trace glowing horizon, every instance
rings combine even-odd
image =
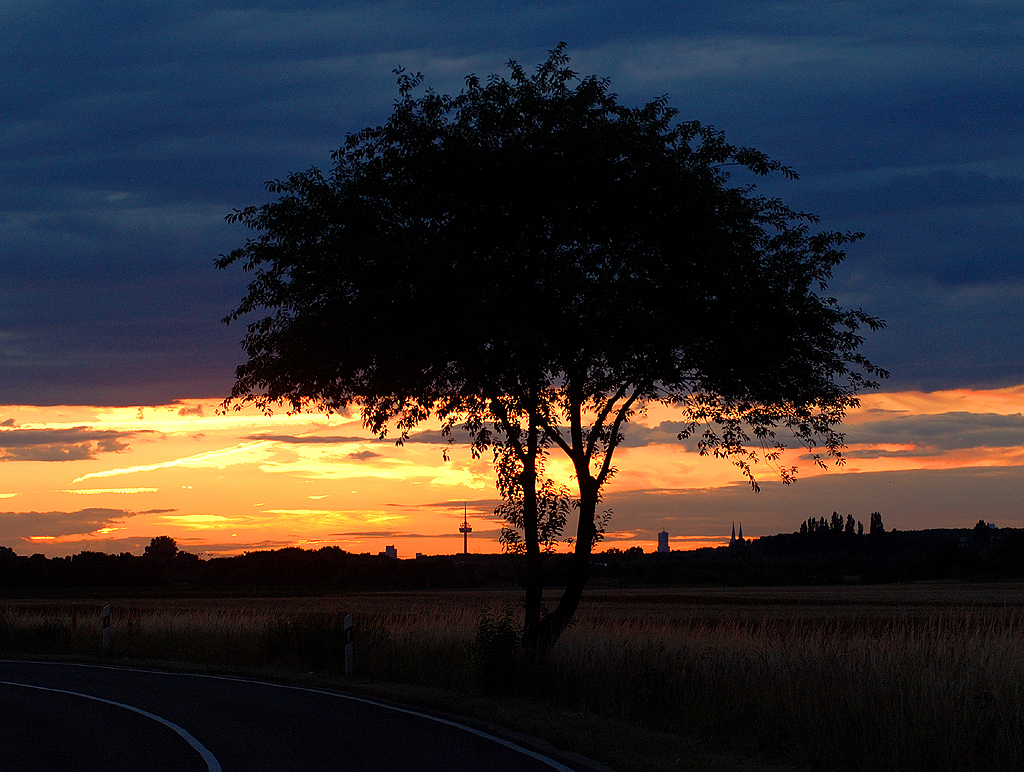
[[[156,407],[0,406],[0,456],[7,474],[1,479],[0,543],[20,553],[71,554],[86,549],[139,552],[154,535],[170,535],[186,550],[219,555],[275,547],[336,545],[349,551],[378,553],[394,543],[402,556],[461,553],[462,502],[468,502],[474,552],[499,552],[493,473],[487,458],[474,460],[462,443],[449,447],[450,460],[443,461],[444,446],[415,435],[402,447],[371,437],[355,415],[286,414],[266,416],[256,411],[217,413],[218,400],[185,400]],[[997,390],[867,393],[845,423],[849,441],[845,466],[817,470],[800,447],[786,451],[781,463],[800,467],[800,478],[836,488],[877,485],[881,475],[963,475],[973,470],[971,480],[1001,469],[1015,476],[1024,466],[1024,385]],[[690,444],[678,442],[671,424],[679,416],[658,406],[627,428],[625,445],[616,450],[617,473],[605,490],[615,509],[603,548],[639,546],[652,550],[663,527],[669,528],[673,550],[726,543],[737,506],[752,513],[744,523],[747,537],[797,529],[801,484],[766,497],[742,499],[732,509],[695,515],[669,506],[683,496],[720,497],[747,484],[732,463],[697,455]],[[891,524],[903,528],[921,527],[936,517],[936,503],[922,492]],[[1024,520],[1024,513],[1010,501],[998,505],[1003,519]],[[569,467],[554,455],[547,467],[552,476],[569,479]],[[770,482],[773,473],[760,464],[759,477]]]

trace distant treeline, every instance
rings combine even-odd
[[[203,559],[194,554],[179,550],[171,537],[156,537],[141,557],[130,553],[110,554],[88,551],[65,557],[47,558],[43,555],[18,556],[9,547],[0,547],[0,588],[155,587],[235,588],[244,590],[279,587],[319,589],[361,588],[370,589],[398,589],[440,587],[477,587],[497,583],[515,584],[515,566],[504,555],[486,555],[426,557],[414,560],[399,560],[381,555],[354,554],[332,546],[311,550],[295,548],[247,552],[241,555]]]
[[[796,533],[756,538],[727,547],[645,554],[641,548],[611,549],[593,556],[592,579],[607,586],[802,585],[943,580],[993,581],[1024,580],[1024,529],[994,529],[981,520],[974,528],[912,531],[885,531],[879,513],[872,513],[868,532],[835,513],[832,518],[808,519]],[[237,556],[204,558],[178,549],[173,539],[165,536],[154,538],[143,556],[84,552],[69,557],[17,556],[12,549],[0,546],[0,589],[104,587],[171,588],[239,592],[311,590],[515,587],[521,583],[522,555],[425,556],[414,560],[398,560],[381,555],[350,553],[333,546],[310,550],[295,548],[248,552]],[[547,555],[548,584],[558,585],[567,578],[569,555]]]
[[[935,580],[997,581],[1024,580],[1024,529],[996,529],[981,521],[971,529],[934,529],[915,531],[885,531],[879,514],[874,512],[870,523],[875,527],[866,534],[855,526],[851,532],[848,518],[831,517],[804,522],[799,532],[762,537],[722,548],[646,555],[637,550],[599,554],[595,574],[619,586],[661,586],[684,585],[751,586],[866,584]]]
[[[847,514],[845,519],[835,510],[829,520],[822,516],[820,519],[810,518],[801,524],[799,533],[805,536],[809,535],[820,538],[847,538],[864,535],[864,527],[862,522],[856,521],[851,514]],[[881,514],[876,511],[871,514],[869,520],[869,536],[877,536],[885,532]]]

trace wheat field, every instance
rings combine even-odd
[[[793,769],[880,770],[1007,770],[1024,768],[1024,588],[1019,585],[926,585],[869,587],[676,590],[593,590],[583,603],[577,624],[566,633],[545,665],[529,669],[506,644],[515,631],[517,593],[505,591],[363,593],[332,597],[66,600],[14,599],[0,601],[0,655],[96,659],[100,654],[100,609],[105,601],[113,606],[109,660],[222,672],[315,673],[344,685],[385,684],[435,688],[466,695],[485,694],[679,737]],[[355,674],[347,683],[343,676],[344,614],[356,618]]]

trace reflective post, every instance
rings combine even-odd
[[[102,613],[102,642],[104,655],[109,654],[110,642],[110,619],[111,609],[110,605],[104,605]]]
[[[345,653],[344,671],[346,676],[351,676],[353,669],[353,657],[354,639],[353,618],[353,614],[347,614],[344,619]]]

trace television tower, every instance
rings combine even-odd
[[[467,506],[464,501],[464,523],[459,527],[459,531],[464,535],[464,555],[468,555],[468,534],[472,532],[472,527],[468,525],[467,516]]]

